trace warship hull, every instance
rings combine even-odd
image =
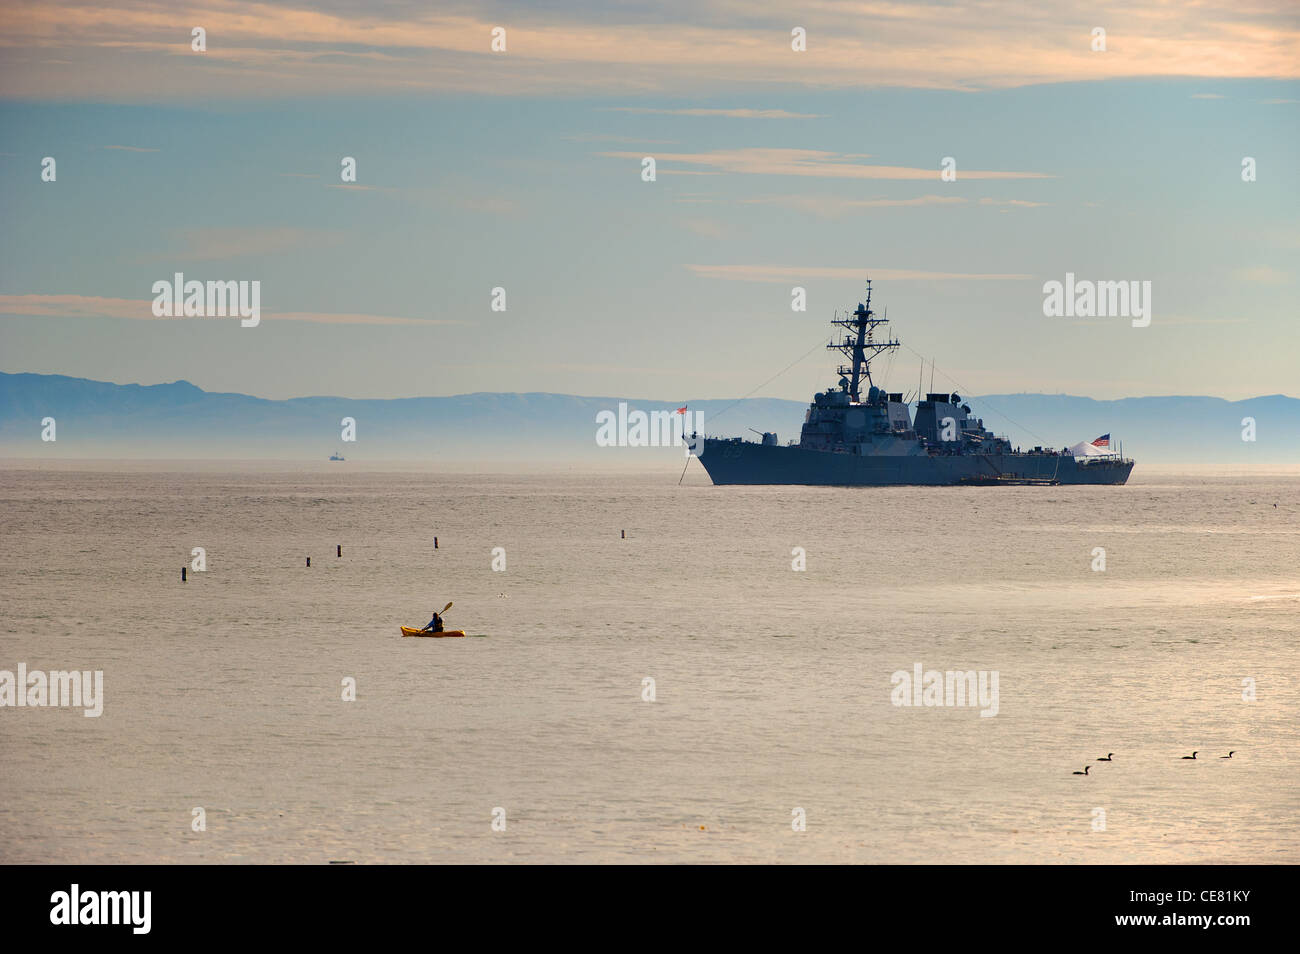
[[[965,485],[990,479],[1002,483],[1013,483],[1018,480],[1072,484],[1125,485],[1135,463],[1131,460],[1097,458],[1080,460],[1068,455],[1035,454],[859,455],[741,441],[706,438],[699,459],[715,485],[807,485],[874,486],[907,485],[930,486]]]

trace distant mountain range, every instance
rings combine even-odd
[[[0,454],[7,457],[114,458],[259,458],[325,460],[335,450],[351,460],[575,461],[628,463],[682,452],[678,449],[597,447],[596,414],[626,401],[630,409],[672,411],[676,402],[540,393],[478,393],[445,397],[375,400],[323,397],[269,400],[239,394],[207,392],[185,381],[154,385],[121,385],[58,375],[0,373]],[[989,428],[1021,446],[1065,446],[1109,432],[1140,465],[1205,465],[1250,469],[1300,466],[1300,399],[1275,394],[1235,402],[1206,396],[1161,396],[1102,401],[1068,395],[1006,394],[964,397]],[[689,410],[703,414],[703,431],[712,435],[754,437],[750,430],[776,430],[782,443],[798,436],[806,407],[804,402],[764,398],[688,401]],[[55,418],[56,442],[41,441],[43,418]],[[356,419],[356,442],[343,442],[341,420]],[[1256,441],[1242,441],[1243,417],[1255,419]]]

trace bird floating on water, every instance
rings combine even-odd
[[[1108,762],[1113,761],[1113,753],[1108,753],[1107,757],[1099,757],[1096,761],[1104,761]]]
[[[1184,760],[1196,760],[1197,750],[1196,750],[1190,756],[1186,756],[1180,757]]]
[[[1091,766],[1085,766],[1085,769],[1082,771],[1075,771],[1071,774],[1076,775],[1080,775],[1087,776]]]
[[[1235,751],[1236,750],[1230,750],[1230,752],[1225,756],[1219,757],[1222,759],[1230,759]]]

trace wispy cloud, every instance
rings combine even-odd
[[[677,140],[650,139],[628,136],[597,133],[570,134],[559,138],[565,141],[588,143],[595,142],[614,142],[626,144],[677,144]]]
[[[826,219],[839,219],[862,209],[875,208],[931,206],[962,204],[970,200],[957,196],[928,195],[898,199],[877,198],[869,199],[850,199],[829,195],[775,195],[757,197],[741,200],[742,205],[772,205],[792,209]]]
[[[521,205],[516,201],[509,198],[497,196],[466,196],[456,199],[457,204],[464,208],[474,212],[480,212],[494,215],[511,216],[516,215],[521,212]]]
[[[975,199],[959,196],[931,194],[900,198],[846,198],[833,195],[810,194],[806,195],[777,195],[761,196],[738,200],[741,205],[772,205],[796,210],[827,219],[838,219],[864,209],[934,207],[969,205],[1021,208],[1037,208],[1048,204],[1029,200],[986,198]],[[687,198],[674,201],[692,201]]]
[[[638,376],[677,377],[678,368],[639,366],[623,366],[606,363],[533,363],[533,367],[542,370],[566,373],[629,374],[634,374]]]
[[[310,322],[323,324],[404,325],[420,325],[427,326],[468,324],[468,322],[446,319],[419,319],[404,317],[349,313],[295,312],[279,312],[266,310],[266,318],[272,321],[281,320]]]
[[[107,150],[117,150],[144,153],[153,153],[161,151],[156,148],[139,147],[124,145],[105,145],[103,148]]]
[[[725,280],[762,283],[785,283],[791,281],[815,279],[875,280],[890,281],[921,280],[1020,280],[1034,277],[1027,274],[990,274],[935,272],[915,270],[881,269],[867,269],[850,267],[749,265],[710,265],[686,264],[686,268],[700,277]]]
[[[1162,314],[1159,318],[1158,324],[1160,328],[1181,325],[1245,324],[1248,319],[1241,317],[1227,317],[1223,316],[1209,317],[1202,317],[1179,315],[1171,315],[1167,316]],[[1072,329],[1087,326],[1104,328],[1104,324],[1091,322],[1073,322],[1063,326]]]
[[[725,225],[712,219],[692,218],[681,221],[682,226],[694,234],[708,238],[719,239],[727,237],[732,231]]]
[[[1006,206],[1020,208],[1036,208],[1048,206],[1049,203],[1018,199],[999,199],[986,197],[978,200],[978,204],[982,206]]]
[[[196,227],[179,230],[166,252],[148,256],[140,261],[175,263],[179,268],[187,262],[219,260],[271,254],[294,248],[319,248],[336,246],[344,240],[344,233],[339,230],[309,229],[289,227]]]
[[[0,314],[30,317],[65,318],[107,318],[156,321],[203,321],[220,319],[196,318],[159,318],[152,313],[152,299],[141,300],[94,296],[66,295],[0,295]],[[263,320],[299,321],[326,324],[405,325],[438,325],[467,324],[461,321],[434,319],[417,319],[404,317],[351,313],[301,312],[285,312],[263,309]]]
[[[655,158],[659,174],[664,174],[673,163],[691,166],[705,166],[728,173],[852,179],[940,180],[940,170],[938,164],[933,168],[875,165],[850,161],[858,155],[806,149],[752,147],[696,153],[656,153]],[[1016,179],[1051,178],[1050,174],[1033,172],[977,170],[959,170],[958,175],[960,179]],[[629,152],[603,152],[602,157],[640,161],[642,154]]]
[[[1192,95],[1189,97],[1193,99],[1212,100],[1221,100],[1226,99],[1225,95],[1213,93],[1197,93]]]
[[[40,317],[107,318],[145,319],[156,320],[151,310],[152,301],[93,296],[67,295],[0,295],[0,314]]]
[[[796,113],[780,109],[716,108],[678,108],[620,107],[601,107],[602,111],[610,111],[640,114],[652,114],[697,117],[756,118],[767,119],[808,119],[823,118],[820,114]]]
[[[1280,285],[1289,284],[1294,281],[1294,276],[1287,272],[1265,265],[1237,268],[1231,273],[1235,279],[1245,282],[1270,285]]]
[[[874,86],[974,89],[1132,77],[1180,76],[1296,78],[1300,73],[1300,35],[1291,0],[1221,0],[1199,0],[1190,16],[1185,6],[1156,0],[1098,0],[1088,6],[1088,19],[1062,17],[1061,5],[992,0],[960,5],[867,0],[850,4],[815,2],[794,13],[784,1],[752,0],[738,18],[733,0],[704,0],[666,5],[623,4],[603,6],[595,16],[590,0],[560,0],[533,7],[488,8],[476,0],[442,0],[436,5],[395,2],[322,7],[307,0],[221,0],[192,11],[208,32],[207,52],[191,52],[187,24],[165,0],[96,7],[81,0],[10,0],[0,6],[0,77],[5,96],[26,98],[181,99],[214,94],[254,97],[395,91],[469,91],[484,94],[587,92],[609,94],[753,89],[761,84],[814,89]],[[1099,54],[1090,48],[1090,23],[1106,24],[1109,49]],[[491,28],[502,24],[508,28],[508,53],[490,52]],[[792,17],[807,30],[807,52],[790,49]],[[125,56],[137,68],[121,69]]]
[[[862,209],[936,207],[975,205],[987,207],[1038,208],[1048,204],[1029,200],[985,198],[973,199],[960,196],[926,195],[901,198],[873,198],[859,199],[843,198],[832,195],[784,195],[756,197],[740,200],[740,204],[751,205],[774,205],[794,209],[828,219],[840,218]]]

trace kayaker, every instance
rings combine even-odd
[[[432,620],[424,627],[423,631],[428,632],[443,632],[444,630],[442,618],[437,611],[434,611]]]

